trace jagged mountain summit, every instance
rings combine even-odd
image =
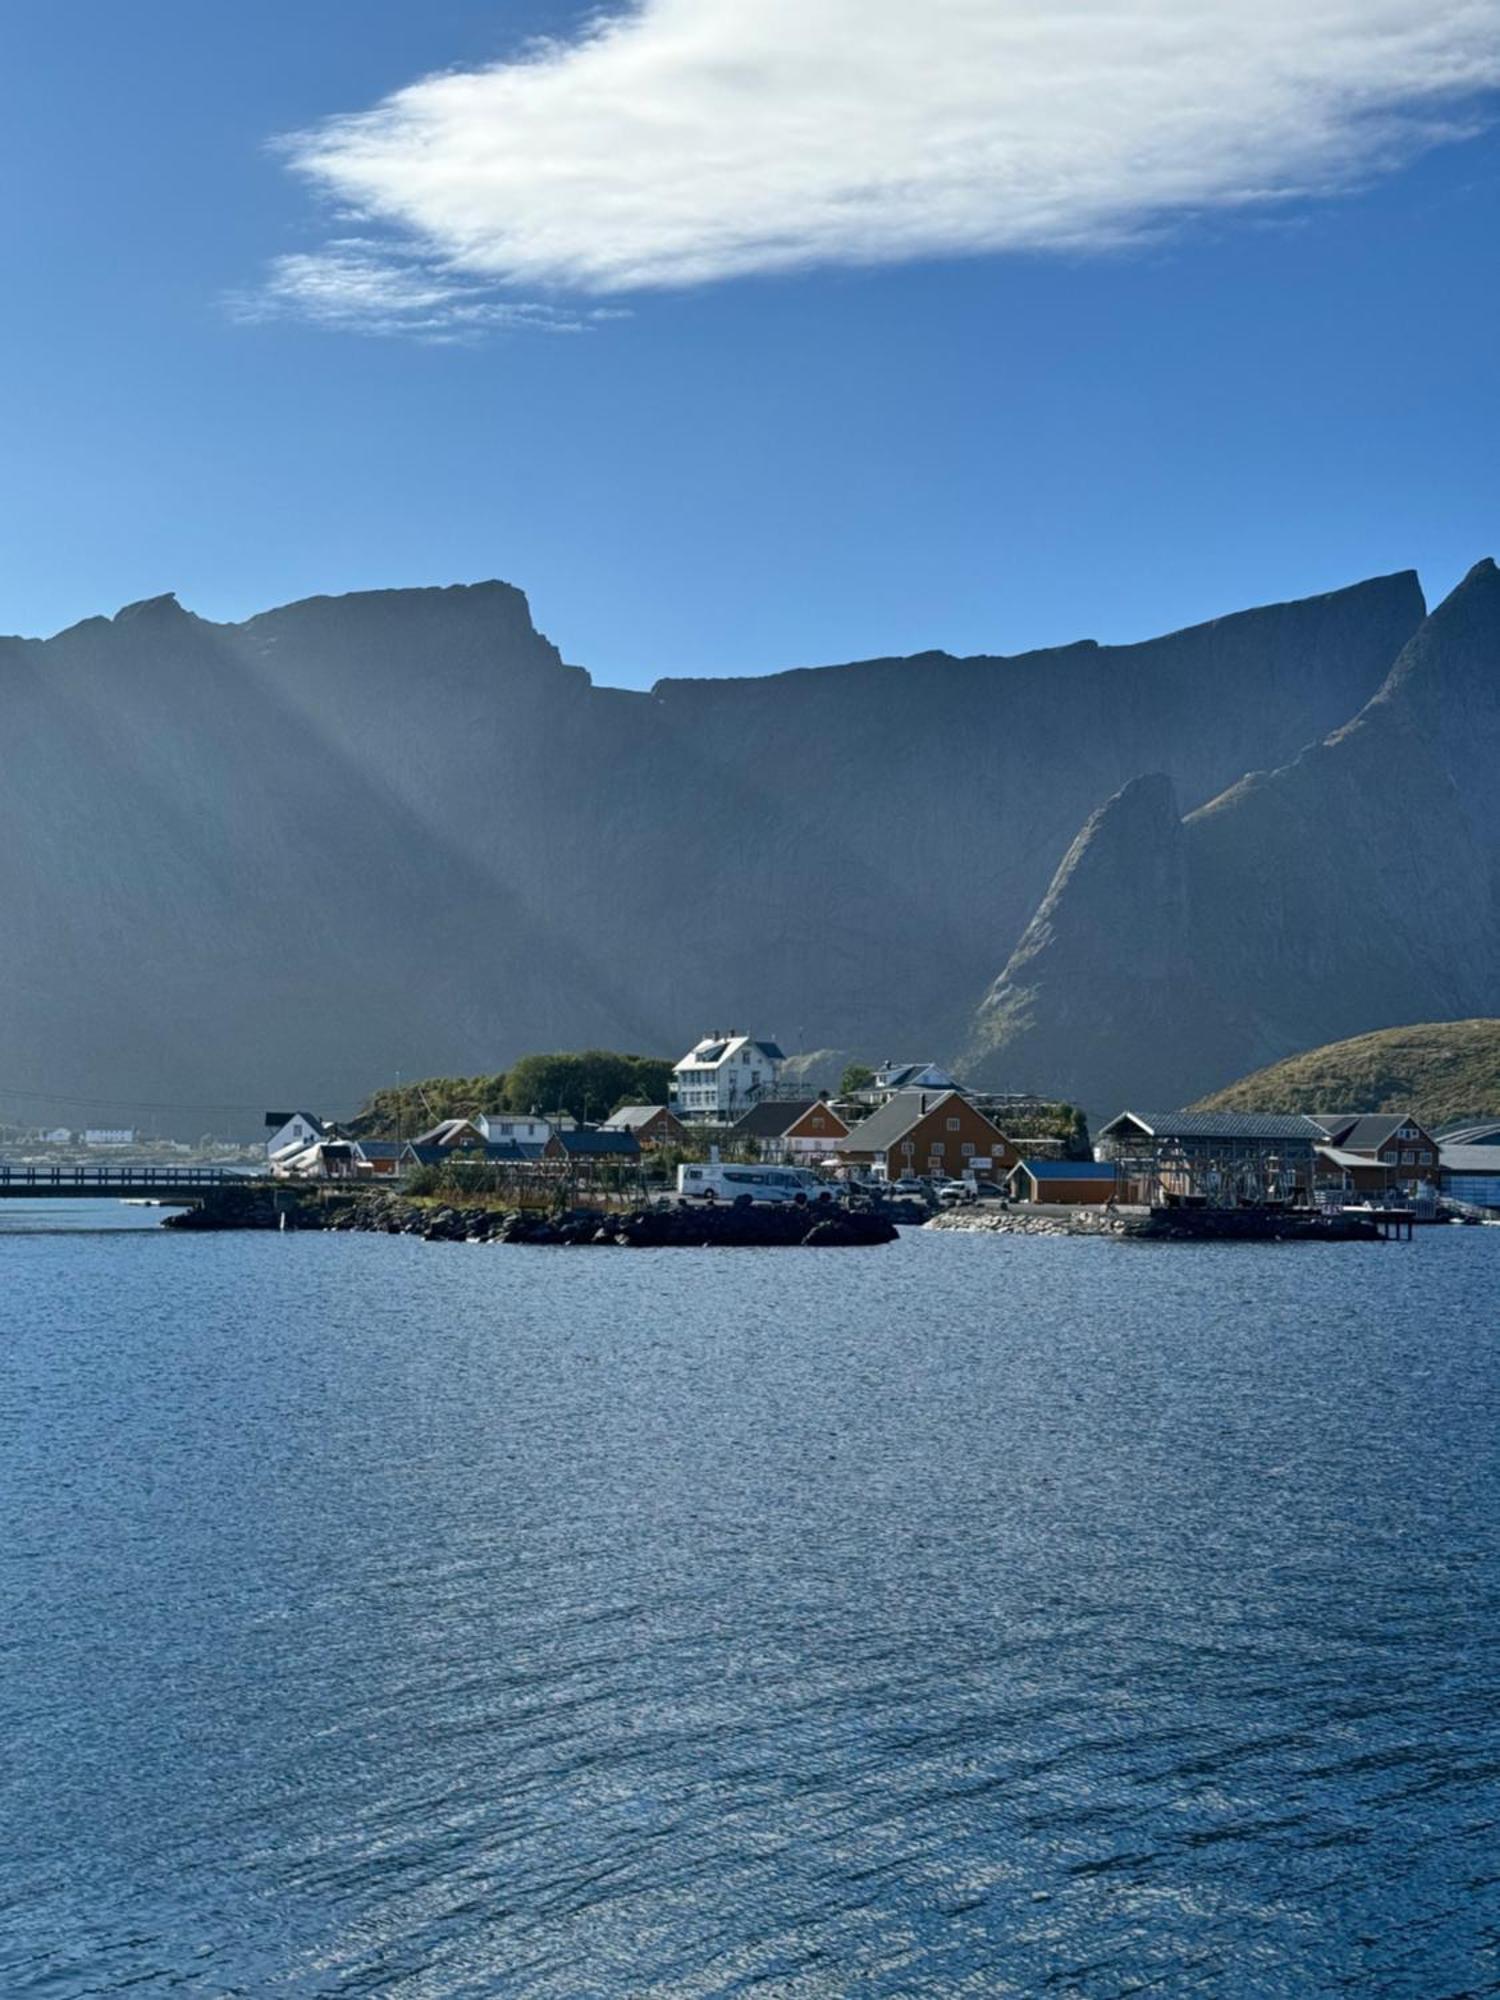
[[[1299,1050],[1403,1022],[1456,1020],[1495,1012],[1500,975],[1500,570],[1486,560],[1421,624],[1376,694],[1349,723],[1274,769],[1254,771],[1196,809],[1167,775],[1134,780],[1090,817],[978,1015],[972,1051],[981,1076],[1040,1073],[1086,1102],[1183,1102]]]
[[[1181,831],[1180,812],[1223,818],[1246,771],[1281,772],[1380,696],[1393,711],[1378,740],[1415,732],[1409,757],[1428,791],[1459,754],[1428,685],[1452,647],[1409,572],[1121,648],[1082,644],[1014,658],[925,655],[735,680],[668,680],[643,693],[598,686],[536,630],[521,592],[503,583],[314,599],[222,626],[158,597],[44,640],[0,639],[0,692],[9,754],[0,795],[0,1082],[59,1115],[73,1098],[184,1106],[163,1122],[198,1130],[196,1107],[299,1100],[338,1109],[396,1073],[492,1071],[525,1050],[602,1043],[672,1053],[717,1020],[738,1020],[792,1048],[952,1054],[971,1041],[980,1000],[1027,936],[1025,966],[1074,968],[1094,986],[1087,1000],[1040,974],[984,1008],[985,1065],[1018,1087],[1064,1088],[1076,1074],[1110,1108],[1200,992],[1203,918],[1178,840],[1206,853],[1214,840]],[[1323,1035],[1303,989],[1215,1029],[1212,1076],[1185,1045],[1179,1097]],[[1471,881],[1430,899],[1431,948],[1462,957]],[[1172,992],[1120,940],[1124,910],[1131,930],[1182,956]],[[1081,857],[1068,852],[1099,804],[1149,773],[1164,774],[1096,822]],[[1328,868],[1350,868],[1348,823],[1324,827]],[[1072,882],[1114,882],[1087,901],[1052,880],[1068,856]],[[1467,992],[1489,947],[1479,942],[1449,984]],[[1436,815],[1460,819],[1455,771]],[[1466,751],[1482,765],[1494,746],[1474,735]]]

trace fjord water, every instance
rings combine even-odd
[[[1500,1477],[1496,1305],[1500,1231],[1430,1230],[1410,1247],[1165,1246],[911,1234],[882,1252],[549,1252],[318,1235],[175,1237],[105,1209],[0,1216],[0,1742],[0,1990],[7,1994],[714,1996],[1474,1993],[1495,1990],[1500,1897]]]

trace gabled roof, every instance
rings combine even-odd
[[[889,1090],[919,1087],[918,1080],[929,1070],[936,1070],[945,1077],[951,1073],[932,1060],[899,1064],[885,1064],[876,1073],[878,1088]],[[952,1087],[948,1085],[937,1086],[929,1084],[928,1089]]]
[[[731,1137],[761,1139],[779,1139],[799,1119],[818,1105],[821,1100],[804,1098],[795,1100],[763,1101],[755,1105],[730,1128]]]
[[[1390,1172],[1389,1166],[1371,1154],[1347,1151],[1331,1145],[1318,1145],[1315,1150],[1319,1158],[1344,1170],[1369,1170],[1377,1168]]]
[[[1331,1120],[1320,1116],[1316,1122],[1325,1129],[1334,1143],[1347,1151],[1374,1154],[1408,1123],[1415,1125],[1419,1122],[1409,1114],[1365,1114]]]
[[[364,1139],[357,1142],[360,1151],[369,1161],[382,1160],[392,1160],[400,1158],[406,1149],[402,1142],[391,1140]]]
[[[282,1112],[266,1112],[265,1117],[265,1129],[272,1131],[279,1130],[295,1118],[300,1118],[316,1133],[321,1134],[325,1129],[323,1122],[318,1116],[306,1111],[286,1111]]]
[[[605,1131],[638,1131],[660,1116],[676,1117],[668,1105],[631,1105],[622,1107],[608,1118],[601,1129]]]
[[[1316,1114],[1309,1114],[1325,1134],[1331,1143],[1338,1143],[1344,1133],[1357,1123],[1362,1114],[1355,1112],[1321,1112]]]
[[[733,1053],[745,1047],[758,1050],[768,1059],[779,1062],[785,1060],[784,1053],[777,1043],[755,1039],[741,1034],[705,1038],[674,1065],[674,1069],[682,1069],[684,1065],[716,1066]]]
[[[846,1138],[837,1142],[838,1150],[857,1153],[886,1153],[927,1116],[950,1104],[964,1105],[966,1101],[956,1090],[938,1091],[905,1091],[894,1094],[866,1120],[855,1126]],[[973,1115],[983,1117],[971,1106],[967,1106]]]
[[[450,1147],[466,1134],[472,1134],[475,1139],[482,1140],[484,1136],[469,1118],[449,1118],[441,1121],[429,1131],[417,1136],[412,1143],[417,1146]]]
[[[1115,1181],[1118,1170],[1114,1164],[1091,1161],[1069,1161],[1050,1159],[1023,1159],[1012,1172],[1025,1171],[1038,1181]]]
[[[634,1157],[640,1150],[634,1132],[629,1131],[594,1129],[560,1130],[553,1136],[568,1155],[582,1157],[597,1156]]]
[[[1123,1112],[1101,1129],[1100,1138],[1111,1135],[1126,1122],[1134,1122],[1155,1139],[1273,1140],[1324,1143],[1326,1136],[1322,1123],[1301,1115],[1224,1112],[1177,1111],[1161,1113]]]

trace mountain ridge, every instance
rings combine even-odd
[[[236,1104],[262,1095],[341,1108],[389,1074],[488,1072],[537,1047],[685,1047],[708,1021],[735,1019],[792,1047],[945,1053],[961,1046],[979,998],[1009,958],[1085,818],[1144,769],[1168,772],[1187,811],[1217,796],[1249,767],[1274,767],[1341,724],[1378,690],[1426,611],[1408,570],[1291,604],[1256,608],[1122,648],[1088,644],[1013,656],[872,661],[737,680],[664,680],[650,693],[599,686],[536,627],[523,591],[505,582],[316,596],[220,626],[161,594],[43,640],[0,640],[0,704],[8,746],[0,807],[0,1080],[100,1096]]]

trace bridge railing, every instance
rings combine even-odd
[[[0,1163],[0,1189],[40,1187],[90,1189],[104,1186],[112,1191],[122,1188],[139,1189],[144,1192],[195,1189],[233,1184],[246,1178],[226,1169],[214,1167],[170,1167],[5,1165]]]

